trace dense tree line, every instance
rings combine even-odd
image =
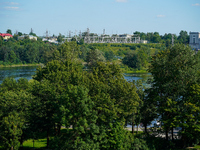
[[[171,45],[172,43],[172,37],[173,35],[174,43],[174,44],[178,44],[176,43],[183,44],[189,44],[189,36],[187,32],[182,30],[182,32],[181,30],[178,36],[176,34],[168,33],[167,35],[167,33],[163,35],[159,35],[159,33],[157,32],[152,32],[146,33],[137,31],[133,33],[137,35],[143,40],[146,40],[150,42],[151,43],[164,43],[167,47]]]
[[[112,43],[102,43],[84,44],[84,40],[77,41],[77,43],[81,51],[78,57],[85,61],[90,49],[96,49],[100,50],[107,61],[112,61],[126,57],[123,61],[123,65],[124,64],[132,68],[143,69],[147,68],[150,62],[148,58],[155,54],[159,51],[171,46],[172,44],[172,35],[174,38],[174,44],[178,43],[185,44],[189,44],[189,34],[185,31],[181,31],[178,36],[170,33],[169,34],[161,35],[157,32],[151,33],[145,33],[136,31],[134,34],[137,34],[141,39],[149,41],[149,44],[144,44]],[[6,42],[0,36],[0,64],[6,65],[7,64],[14,64],[37,63],[45,63],[48,61],[47,58],[51,57],[55,50],[58,50],[60,46],[44,42],[38,37],[38,41],[29,40],[27,36],[24,40],[18,40],[18,36],[23,35],[19,31],[16,35],[15,33],[13,37]],[[59,43],[63,42],[63,35],[59,34],[58,39]],[[29,35],[36,35],[31,28]],[[6,33],[13,33],[9,28]],[[130,62],[129,59],[133,59],[134,63]],[[72,41],[76,41],[73,37]],[[142,61],[145,60],[145,62]]]
[[[28,39],[28,38],[23,39],[25,40],[17,40],[11,39],[6,42],[2,42],[4,43],[0,46],[0,61],[2,65],[11,64],[17,64],[40,63],[44,63],[47,61],[46,58],[50,52],[54,50],[56,46],[54,45],[48,44],[48,43],[46,44],[43,42],[39,40],[37,41]]]
[[[129,149],[134,143],[132,135],[123,129],[124,122],[136,110],[140,100],[136,92],[136,88],[133,84],[126,81],[123,77],[118,66],[114,64],[110,65],[107,65],[103,63],[96,63],[94,67],[89,71],[83,71],[81,65],[69,60],[64,61],[58,60],[54,60],[47,63],[45,67],[37,69],[37,72],[34,79],[29,82],[25,79],[21,79],[17,81],[13,79],[5,79],[1,85],[0,100],[0,133],[4,148],[18,149],[20,143],[29,138],[36,139],[41,132],[45,132],[47,136],[47,147],[51,147],[54,149]],[[67,135],[61,135],[60,132],[61,126],[65,126],[67,130]],[[57,135],[50,143],[49,138],[51,134]],[[72,125],[72,129],[68,128]]]
[[[117,59],[122,59],[124,56],[123,64],[133,68],[142,69],[146,69],[149,64],[151,56],[155,54],[159,51],[165,49],[165,46],[162,44],[119,44],[101,43],[87,44],[76,42],[77,41],[65,42],[64,44],[60,44],[56,45],[41,41],[41,39],[36,40],[30,40],[27,36],[25,39],[21,40],[10,39],[6,42],[2,39],[0,43],[0,65],[23,64],[36,64],[41,63],[45,64],[49,61],[61,55],[65,57],[69,50],[69,49],[73,48],[74,50],[77,49],[76,53],[77,53],[79,61],[87,62],[88,64],[95,63],[92,61],[114,62],[119,60]],[[132,57],[136,57],[134,61]]]
[[[76,41],[71,42],[66,42],[46,55],[46,62],[44,67],[39,67],[35,75],[32,80],[28,81],[24,79],[15,80],[11,78],[6,78],[0,86],[0,144],[9,150],[18,149],[26,139],[39,139],[41,134],[45,134],[47,141],[47,147],[53,149],[120,149],[171,149],[177,147],[182,147],[191,146],[199,143],[200,127],[199,117],[200,112],[199,99],[200,92],[199,88],[200,82],[199,71],[200,67],[199,54],[195,54],[190,47],[183,45],[176,45],[155,53],[154,56],[147,58],[150,60],[149,73],[150,71],[154,79],[149,81],[151,87],[144,90],[143,84],[139,81],[135,82],[128,82],[124,78],[119,65],[112,63],[106,63],[102,53],[95,46],[88,50],[84,45],[80,48]],[[144,130],[144,134],[139,134],[134,136],[134,127],[132,133],[123,129],[128,122],[133,127],[142,123]],[[85,59],[89,63],[86,71],[79,58],[84,49],[89,52]],[[179,133],[180,139],[174,139],[173,129],[180,128]],[[159,120],[160,126],[155,125],[154,128],[147,128],[154,120]],[[66,134],[61,134],[61,126],[66,127]],[[171,136],[167,135],[171,130]]]

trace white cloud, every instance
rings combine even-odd
[[[13,7],[7,6],[9,7],[4,7],[5,9],[10,10],[19,10],[19,7]]]
[[[165,17],[165,15],[157,15],[157,18],[161,18]]]
[[[127,0],[114,0],[117,2],[121,2],[124,3],[122,2],[127,2]]]
[[[13,2],[6,2],[3,4],[8,5],[19,5],[19,3]]]
[[[19,5],[19,3],[11,2],[8,4],[13,5]]]
[[[21,9],[16,5],[19,5],[19,3],[13,2],[5,2],[4,5],[5,5],[4,9],[9,10],[13,10],[16,11]]]
[[[200,6],[200,4],[198,3],[194,4],[191,5],[193,6]]]

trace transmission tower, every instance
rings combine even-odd
[[[72,34],[71,30],[69,30],[69,38],[71,38]]]
[[[46,38],[50,37],[49,36],[48,30],[46,30]]]
[[[105,35],[105,29],[103,29],[103,35]]]
[[[172,34],[172,46],[174,46],[174,34]]]
[[[33,33],[33,29],[31,27],[31,32],[29,33]]]
[[[88,27],[86,32],[85,39],[85,43],[90,43],[90,36],[89,38],[90,31]]]
[[[79,34],[80,40],[82,37],[82,33],[80,29]]]

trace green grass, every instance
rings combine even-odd
[[[197,145],[193,148],[200,149],[200,145]]]
[[[40,148],[45,148],[47,143],[47,139],[38,139],[40,140],[35,140],[34,143],[34,148],[37,148],[35,149]],[[31,139],[26,141],[23,143],[23,145],[24,149],[28,148],[30,148],[28,149],[33,148],[33,140]]]
[[[24,141],[23,146],[24,147],[19,149],[28,150],[34,150],[32,149],[39,150],[45,150],[47,145],[45,144],[47,144],[47,140],[46,139],[42,139],[36,140],[34,142],[34,148],[33,145],[33,141],[31,138],[30,140]],[[0,146],[0,150],[4,150],[2,146]]]
[[[0,68],[9,67],[14,67],[27,66],[40,66],[42,64],[9,64],[5,65],[0,65]]]

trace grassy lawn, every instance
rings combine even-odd
[[[45,150],[46,145],[47,143],[46,144],[46,139],[39,139],[34,141],[34,148],[33,145],[33,140],[32,139],[25,141],[23,144],[23,150],[34,150],[32,149],[39,150]],[[0,146],[0,150],[4,150],[3,147]]]
[[[35,140],[34,143],[34,148],[37,149],[41,149],[41,150],[45,148],[47,143],[45,142],[48,140],[44,139],[38,139],[40,140]],[[26,150],[33,149],[33,140],[31,139],[32,140],[28,140],[23,143],[23,146],[25,150],[28,149]]]
[[[193,148],[195,148],[200,150],[200,145],[197,145]]]

